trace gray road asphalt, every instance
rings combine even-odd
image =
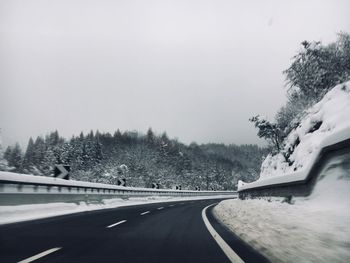
[[[17,262],[31,257],[45,251],[52,252],[39,258],[35,262],[164,262],[206,262],[210,263],[221,262],[230,262],[223,252],[209,233],[202,219],[201,212],[207,205],[218,202],[218,200],[199,200],[195,201],[174,202],[142,205],[88,212],[0,226],[0,262],[4,263],[11,262]],[[211,222],[221,235],[227,240],[230,245],[238,246],[240,251],[235,251],[247,262],[263,262],[264,258],[245,245],[238,239],[233,236],[223,227],[218,224],[212,216],[208,215]],[[53,252],[52,248],[60,248]]]

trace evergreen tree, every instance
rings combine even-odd
[[[146,140],[149,144],[153,145],[155,141],[155,136],[151,128],[149,128],[147,132],[146,139]]]
[[[0,130],[0,171],[7,171],[11,170],[8,164],[8,162],[5,158],[4,156],[4,152],[2,143],[1,134],[1,128]]]
[[[33,139],[30,137],[25,154],[24,155],[22,164],[22,168],[24,172],[30,172],[30,171],[34,164],[35,154],[35,148]]]
[[[10,166],[14,167],[16,172],[20,172],[21,171],[22,161],[22,151],[20,145],[17,143],[16,143],[12,150],[8,161]]]
[[[114,133],[113,137],[118,140],[119,139],[121,139],[122,135],[119,129],[116,129],[118,130]]]
[[[52,148],[48,147],[45,152],[45,155],[43,161],[42,169],[43,173],[47,176],[49,176],[53,175],[54,168],[55,164],[57,164],[58,163],[57,158]]]
[[[12,151],[12,147],[10,146],[8,146],[5,151],[3,156],[5,160],[7,160],[9,162],[11,157]]]
[[[103,159],[102,146],[98,138],[99,137],[96,137],[94,145],[94,159],[96,164],[99,164],[102,160]]]
[[[62,144],[60,148],[60,163],[67,164],[67,165],[71,163],[73,156],[73,151],[72,142],[69,142]]]
[[[41,174],[43,171],[44,161],[46,149],[46,147],[44,139],[40,136],[38,136],[35,141],[34,143],[33,158],[33,163],[36,168],[38,172],[38,174]]]

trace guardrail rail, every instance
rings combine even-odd
[[[285,175],[284,179],[282,175],[276,179],[281,179],[281,182],[272,178],[273,184],[268,184],[269,180],[264,181],[261,183],[252,183],[238,189],[238,195],[240,199],[256,198],[261,197],[276,196],[281,197],[302,196],[309,196],[314,188],[317,182],[320,177],[320,173],[329,159],[350,152],[350,139],[346,139],[333,144],[325,146],[320,150],[313,162],[309,167],[306,172],[302,172]]]
[[[104,199],[111,198],[125,198],[134,197],[157,196],[169,196],[173,197],[198,196],[236,195],[237,191],[203,191],[181,190],[125,187],[107,184],[86,182],[39,176],[18,174],[9,172],[0,172],[0,205],[9,205],[32,204],[58,202],[100,202]]]
[[[315,186],[320,175],[320,171],[324,168],[324,165],[329,158],[333,158],[335,156],[350,152],[350,129],[345,129],[324,140],[321,144],[320,150],[315,155],[313,161],[302,171],[280,176],[278,178],[272,177],[267,179],[246,184],[238,188],[238,195],[240,199],[256,198],[274,196],[280,197],[303,196],[309,196]]]

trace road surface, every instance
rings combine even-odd
[[[206,262],[210,263],[231,262],[209,232],[202,218],[202,211],[205,207],[219,201],[215,200],[203,200],[150,204],[87,212],[0,226],[0,262],[66,262],[160,262],[164,263],[179,262]],[[207,213],[210,222],[215,229],[245,262],[267,262],[264,258],[233,236],[223,227],[216,222],[209,209]]]

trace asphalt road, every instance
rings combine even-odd
[[[222,250],[207,230],[201,215],[203,208],[219,200],[198,200],[194,201],[172,202],[125,207],[81,213],[0,226],[0,263],[17,262],[27,259],[39,254],[39,258],[34,262],[160,262],[164,263],[171,262],[206,262],[211,263],[230,262]],[[262,262],[266,260],[231,234],[223,227],[219,225],[208,210],[208,218],[218,232],[245,262]]]

